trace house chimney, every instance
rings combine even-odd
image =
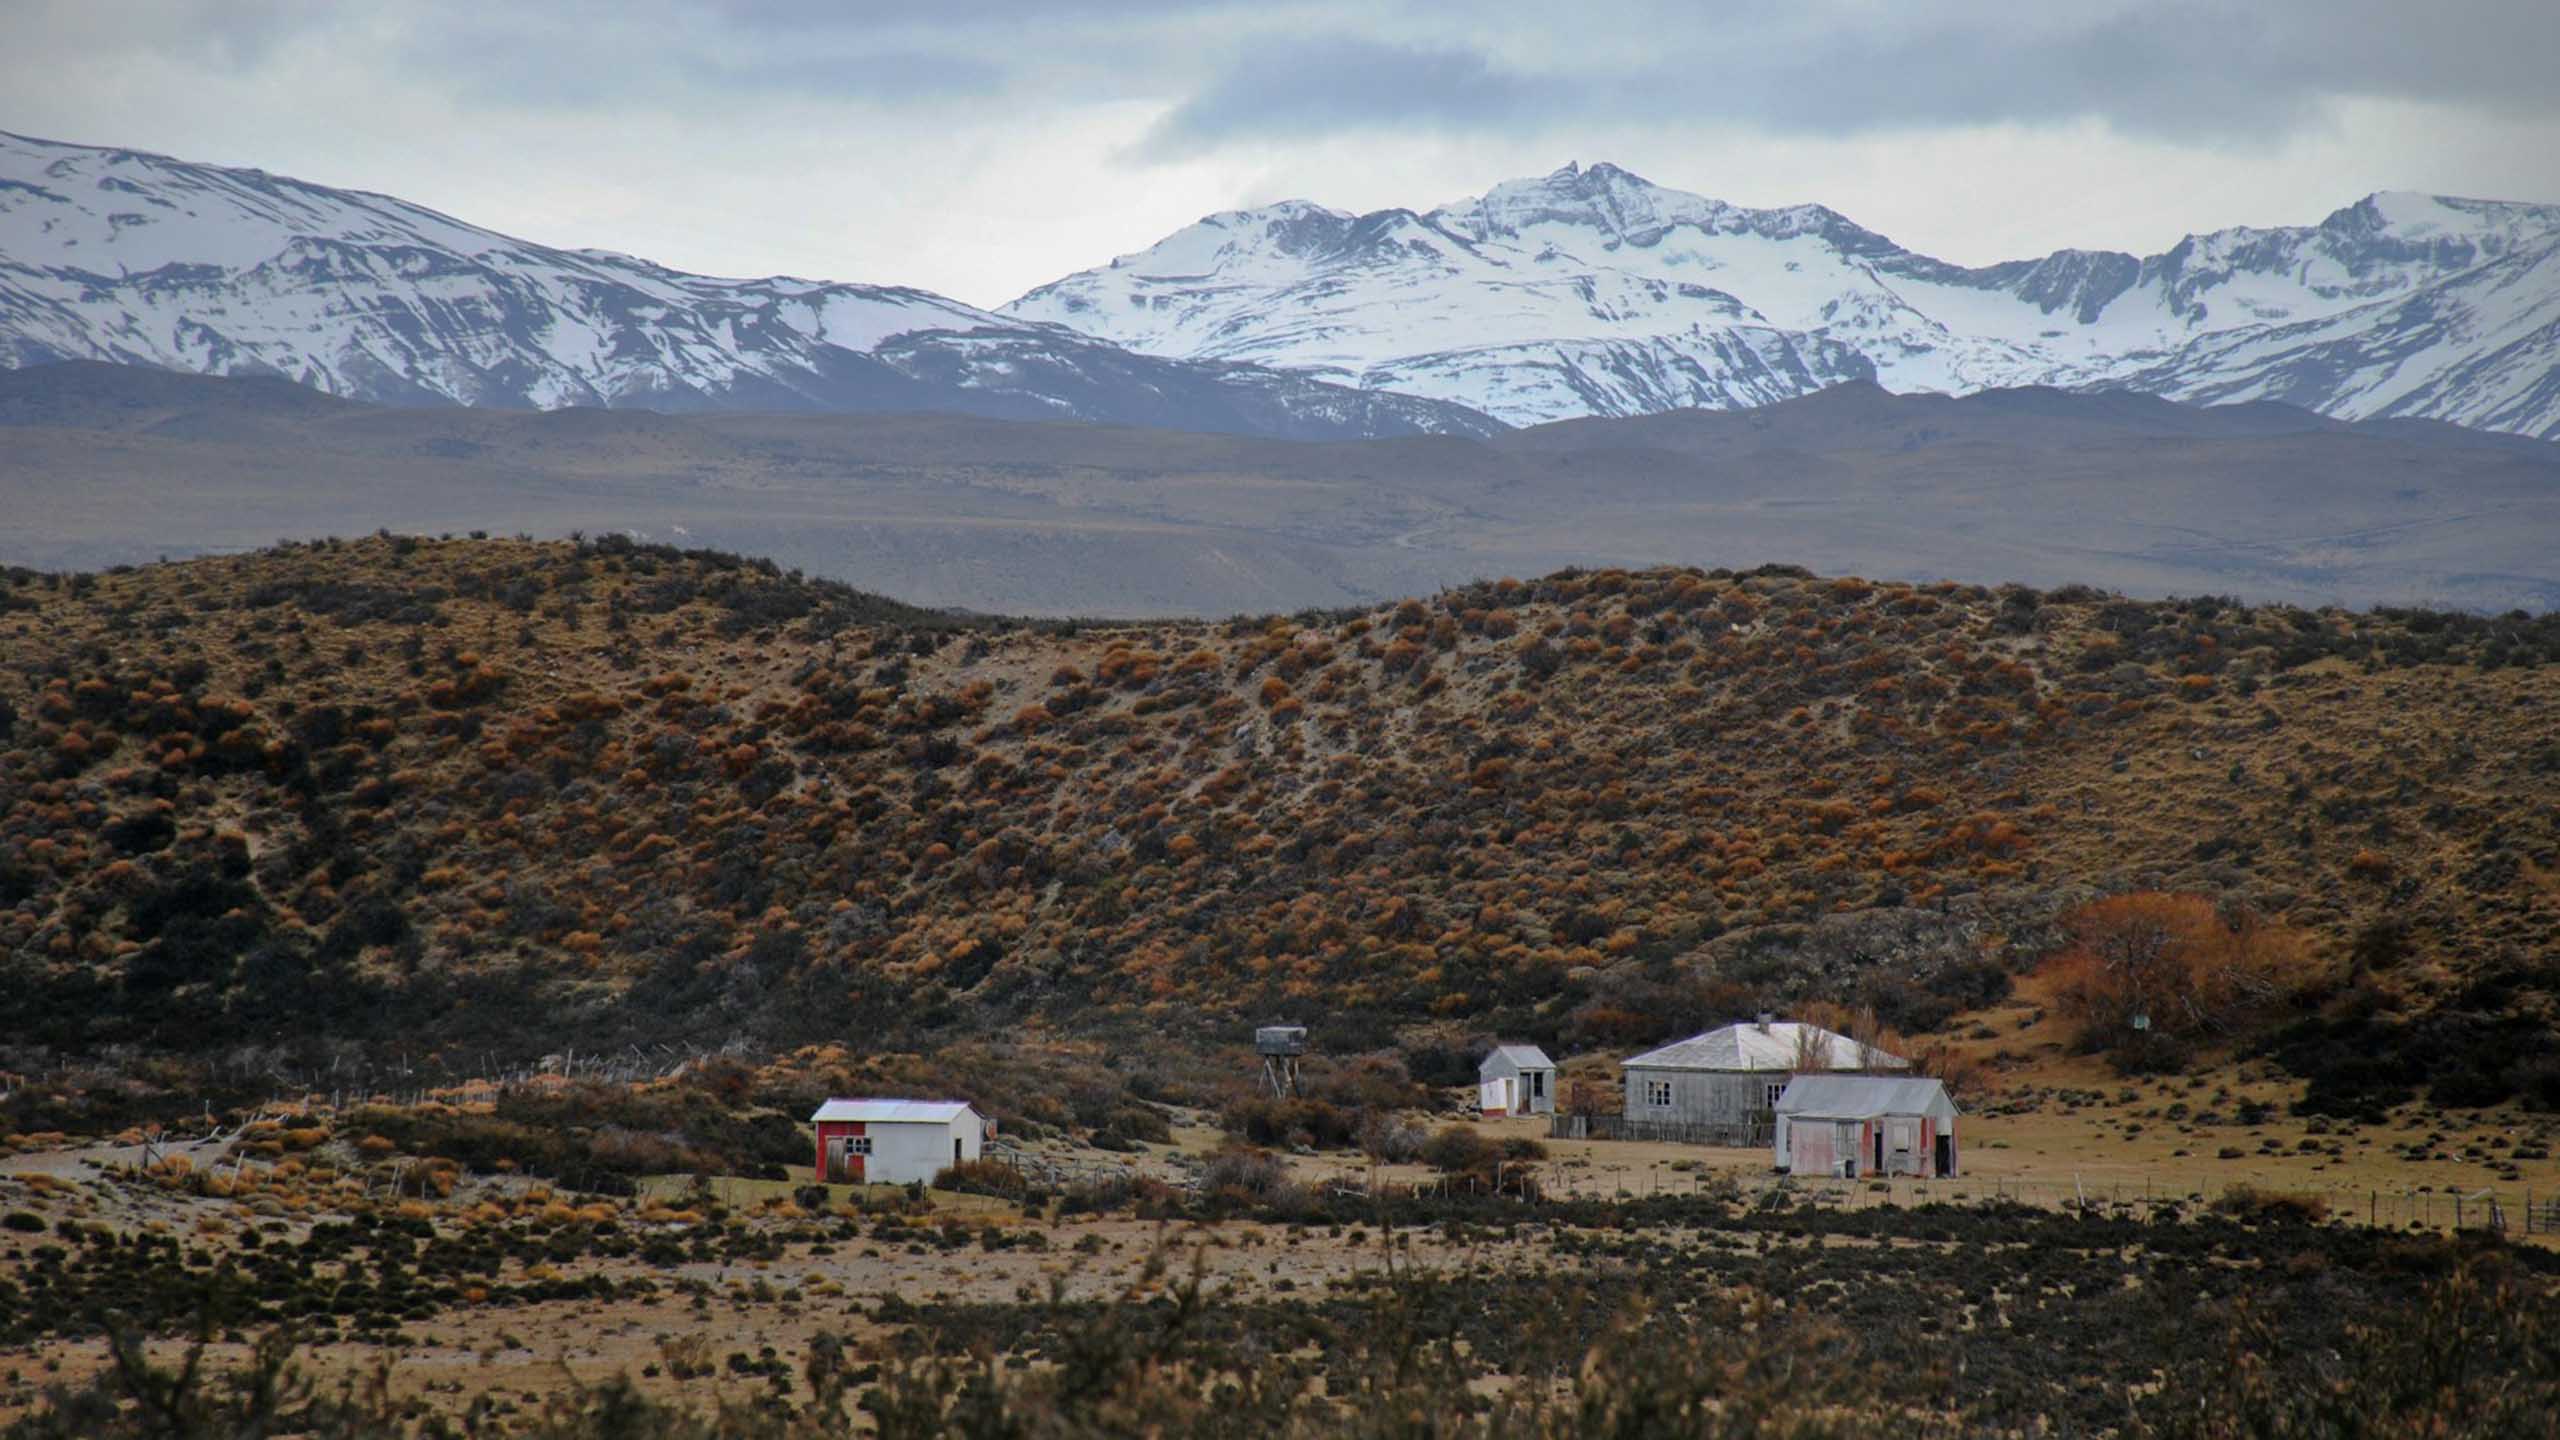
[[[1758,1013],[1757,1020],[1757,1029],[1764,1034],[1769,1034],[1774,1017],[1772,1012],[1763,1011]]]

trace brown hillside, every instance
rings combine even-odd
[[[1915,1031],[1985,1001],[2053,942],[2056,913],[2103,890],[2188,889],[2303,929],[2340,976],[2333,1025],[2296,1048],[2316,1072],[2323,1036],[2371,1055],[2454,1016],[2508,1030],[2548,1007],[2560,918],[2560,621],[2327,612],[1702,571],[1572,573],[1471,587],[1372,611],[1202,625],[1070,626],[955,621],[724,557],[631,546],[370,538],[82,577],[8,575],[0,594],[0,1028],[33,1048],[355,1047],[454,1058],[691,1035],[918,1045],[1013,1025],[1203,1042],[1243,1018],[1308,1017],[1338,1051],[1435,1042],[1500,1032],[1576,1048],[1639,1042],[1773,1002],[1846,1000]]]

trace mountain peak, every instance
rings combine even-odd
[[[1586,167],[1576,161],[1569,161],[1539,179],[1544,183],[1579,182],[1587,185],[1623,181],[1642,186],[1650,186],[1651,182],[1610,161],[1597,161]],[[1509,183],[1528,183],[1523,180]]]
[[[1433,212],[1430,218],[1474,239],[1516,235],[1538,226],[1561,225],[1600,231],[1612,241],[1649,246],[1683,225],[1704,232],[1750,233],[1771,239],[1816,235],[1845,253],[1873,256],[1900,252],[1890,241],[1820,204],[1800,204],[1777,209],[1750,209],[1708,196],[1663,186],[1612,162],[1598,161],[1587,166],[1571,163],[1544,176],[1503,182],[1476,197],[1458,200]]]
[[[1660,187],[1623,168],[1604,160],[1585,167],[1575,162],[1541,177],[1502,182],[1475,197],[1459,200],[1432,212],[1431,220],[1474,240],[1513,235],[1541,226],[1556,225],[1598,230],[1613,238],[1650,235],[1680,223],[1711,225],[1733,209],[1723,202]]]
[[[923,291],[775,276],[752,279],[700,276],[605,249],[567,249],[521,241],[392,197],[138,152],[0,135],[0,252],[10,272],[0,291],[0,369],[83,359],[214,375],[260,373],[290,376],[329,394],[395,404],[763,410],[932,410],[1329,438],[1412,433],[1496,434],[1500,424],[1465,408],[1327,383],[1296,372],[1140,355],[1067,328],[1009,319]],[[1305,201],[1281,210],[1316,231],[1342,223]]]
[[[1006,313],[1064,323],[1154,353],[1288,366],[1366,386],[1451,399],[1524,425],[1583,415],[1762,405],[1844,381],[1873,382],[1892,392],[1965,394],[1996,387],[2132,387],[2180,399],[2284,401],[2351,418],[2381,414],[2435,417],[2538,434],[2560,431],[2560,399],[2539,383],[2543,328],[2560,320],[2560,294],[2521,265],[2560,265],[2560,210],[2384,191],[2336,213],[2324,225],[2216,231],[2152,256],[2073,248],[1985,267],[1956,266],[1912,251],[1818,203],[1759,210],[1656,184],[1610,161],[1572,161],[1421,213],[1390,209],[1352,218],[1306,206],[1303,232],[1256,211],[1254,232],[1167,239],[1135,270],[1087,271],[1017,300]]]
[[[1341,211],[1304,198],[1289,198],[1254,206],[1249,206],[1216,212],[1203,218],[1199,223],[1237,225],[1277,220],[1284,221],[1316,217],[1343,219],[1351,218],[1348,212]]]
[[[2401,249],[2420,247],[2453,257],[2469,255],[2492,257],[2513,252],[2520,247],[2538,248],[2560,238],[2560,206],[2483,200],[2406,190],[2378,190],[2328,215],[2314,232],[2353,248],[2377,244]],[[2259,235],[2270,232],[2227,232]]]
[[[1498,184],[1486,193],[1534,189],[1582,195],[1594,195],[1622,189],[1650,191],[1662,188],[1629,170],[1605,160],[1585,166],[1573,161],[1541,177],[1519,179]]]

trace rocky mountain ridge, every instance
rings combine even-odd
[[[1143,251],[1040,287],[1002,308],[1010,316],[1064,323],[1149,353],[1294,367],[1331,380],[1466,403],[1514,423],[1759,404],[1869,377],[1896,391],[1966,392],[2001,387],[2129,388],[2187,401],[2280,400],[2343,418],[2425,418],[2552,438],[2560,426],[2560,208],[2384,191],[2341,209],[2313,227],[2235,228],[2190,237],[2157,256],[2082,250],[1973,269],[1917,254],[1819,204],[1758,211],[1656,185],[1611,164],[1566,168],[1432,209],[1351,214],[1302,201],[1212,215]]]
[[[1355,438],[1418,433],[1492,434],[1502,427],[1464,408],[1239,364],[1139,355],[1065,328],[993,314],[920,289],[782,278],[726,279],[694,275],[607,250],[557,248],[517,240],[394,198],[149,154],[0,135],[0,367],[80,359],[225,375],[280,375],[344,397],[390,404],[789,411],[941,410],[1019,419],[1068,419],[1305,438]]]

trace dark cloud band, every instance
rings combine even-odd
[[[2560,53],[2560,4],[2544,0],[2254,0],[2248,4],[2153,0],[2067,5],[1945,0],[1675,3],[1671,0],[1164,0],[959,0],[854,6],[826,0],[537,0],[492,10],[384,0],[132,0],[111,24],[79,22],[80,0],[27,0],[33,9],[0,52],[0,77],[110,47],[238,69],[300,42],[381,64],[479,98],[550,110],[719,105],[759,92],[879,106],[967,103],[998,95],[1024,111],[1136,100],[1170,107],[1140,153],[1182,156],[1232,143],[1399,129],[1514,137],[1606,124],[1722,124],[1792,135],[1842,136],[1943,126],[2100,120],[2126,133],[2195,142],[2259,143],[2345,98],[2409,99],[2512,112],[2560,113],[2550,60]]]
[[[1452,45],[1382,39],[1350,24],[1311,38],[1256,37],[1195,85],[1148,138],[1146,153],[1169,157],[1248,138],[1295,138],[1402,126],[1457,132],[1560,130],[1580,125],[1708,122],[1827,137],[1956,125],[2100,120],[2126,133],[2192,142],[2262,142],[2311,118],[2325,102],[2351,98],[2393,98],[2560,111],[2547,57],[2560,53],[2560,7],[2538,0],[2418,8],[2348,0],[2235,6],[2153,3],[2082,13],[2068,20],[1984,18],[1980,7],[1909,5],[1886,12],[1833,6],[1693,18],[1650,37],[1643,60],[1564,43]],[[1586,5],[1577,24],[1606,24]],[[1499,24],[1478,24],[1471,33],[1500,35]]]

